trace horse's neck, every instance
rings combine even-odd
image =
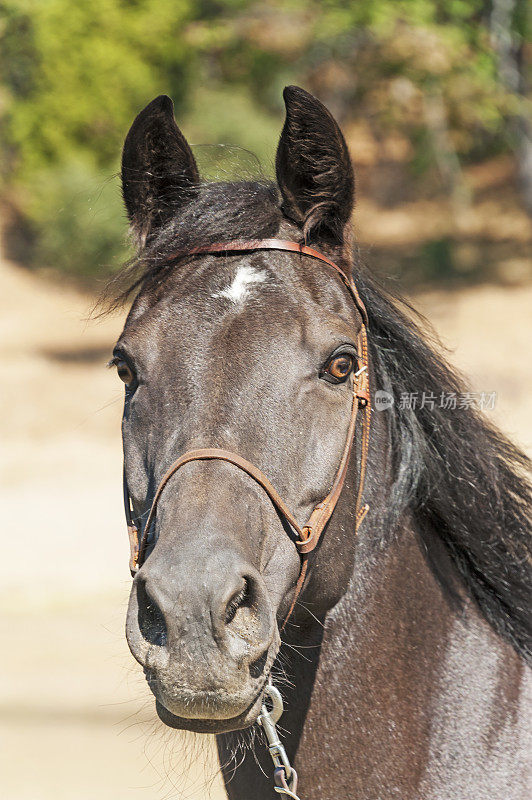
[[[526,789],[523,702],[524,667],[508,645],[499,640],[469,602],[459,613],[435,579],[412,529],[404,529],[387,548],[358,563],[347,594],[326,617],[324,628],[317,622],[291,631],[287,636],[299,652],[284,647],[286,677],[296,685],[282,687],[287,707],[280,725],[287,731],[286,747],[300,774],[301,797],[307,800],[326,800],[338,797],[371,800],[394,798],[443,800],[447,798],[505,800],[530,797],[530,786]],[[270,788],[251,757],[247,757],[228,792],[231,798],[270,797]],[[255,748],[264,769],[270,776],[272,768],[261,744]],[[445,566],[446,556],[441,545],[435,541],[433,557]]]
[[[285,712],[280,723],[288,753],[300,775],[301,800],[390,800],[395,797],[404,800],[529,800],[532,786],[526,786],[526,762],[528,758],[525,683],[530,674],[508,644],[500,640],[466,597],[460,607],[451,598],[457,587],[454,569],[439,536],[418,536],[410,519],[392,537],[374,528],[389,495],[390,453],[383,415],[373,415],[368,482],[363,493],[371,508],[356,541],[344,538],[353,526],[353,509],[345,502],[313,565],[313,571],[331,581],[344,569],[352,576],[346,594],[321,620],[299,616],[286,627],[280,660],[287,680],[274,676],[285,696]],[[264,746],[255,738],[255,753],[266,775],[262,775],[252,754],[248,753],[227,790],[231,799],[240,800],[271,798],[272,765]],[[235,736],[218,737],[223,762],[229,760]],[[320,594],[306,591],[302,603],[316,612]],[[331,545],[343,541],[343,557]],[[354,462],[351,484],[356,487],[356,466]]]

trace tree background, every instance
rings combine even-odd
[[[122,141],[136,113],[159,92],[174,98],[177,122],[192,143],[206,178],[272,174],[275,149],[283,118],[282,87],[295,82],[318,96],[340,120],[350,147],[358,178],[358,211],[354,222],[364,258],[374,269],[418,283],[488,280],[521,281],[530,278],[532,183],[531,7],[526,0],[235,0],[93,0],[89,5],[62,0],[0,0],[0,99],[2,160],[0,170],[0,191],[7,247],[28,266],[57,270],[94,283],[118,268],[127,256],[126,223],[117,175]]]

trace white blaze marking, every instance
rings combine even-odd
[[[223,297],[237,303],[241,302],[249,295],[249,287],[255,284],[264,282],[267,276],[265,272],[260,272],[248,266],[240,266],[238,269],[231,285],[225,289],[213,295],[213,297]]]

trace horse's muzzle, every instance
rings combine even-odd
[[[175,720],[185,720],[174,727],[192,727],[186,721],[215,721],[245,719],[258,701],[279,646],[279,636],[274,612],[262,577],[253,566],[243,563],[236,553],[215,551],[203,559],[195,552],[186,564],[172,570],[163,554],[159,555],[156,548],[135,579],[129,605],[126,628],[128,644],[136,660],[144,667],[148,682],[160,705]],[[159,713],[166,723],[165,713]]]

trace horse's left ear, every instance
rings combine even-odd
[[[325,106],[314,97],[299,87],[289,86],[284,89],[283,95],[286,107],[286,119],[277,150],[276,169],[277,180],[283,199],[283,212],[303,228],[305,241],[327,240],[335,244],[343,244],[354,205],[354,173],[346,142],[338,125]]]

